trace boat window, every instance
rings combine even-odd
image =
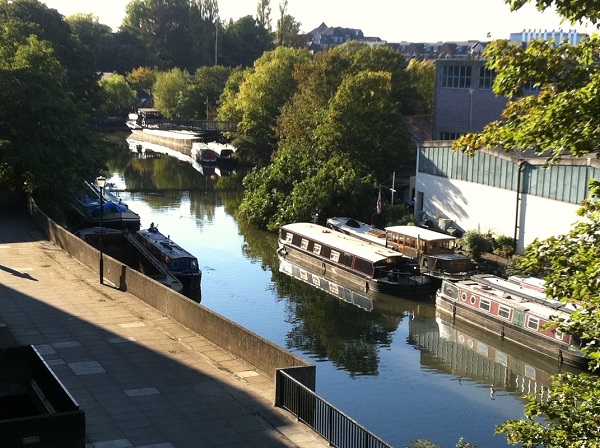
[[[355,260],[354,265],[354,269],[369,275],[372,275],[373,271],[373,267],[372,263],[366,260],[356,257]]]
[[[293,235],[292,233],[288,232],[287,231],[286,238],[286,242],[290,244],[292,243]]]
[[[335,262],[339,262],[340,254],[340,253],[334,250],[331,250],[330,259],[331,260]]]
[[[467,298],[467,294],[466,292],[462,292],[461,295],[461,300],[464,302],[466,302]]]
[[[481,298],[480,304],[479,307],[484,310],[489,312],[491,307],[491,303],[490,300]]]
[[[473,294],[470,298],[470,302],[472,305],[476,305],[475,304],[477,300],[477,297],[474,295]]]
[[[508,319],[510,318],[510,308],[506,306],[502,305],[500,305],[499,308],[498,315],[503,318]]]
[[[527,322],[527,327],[533,330],[535,330],[537,331],[539,327],[539,319],[535,317],[529,316]]]
[[[317,243],[315,243],[313,247],[313,253],[317,254],[318,256],[321,252],[321,245]]]
[[[339,291],[338,286],[338,285],[333,283],[329,283],[329,291],[332,293],[337,295]]]
[[[307,271],[301,270],[300,271],[300,277],[301,279],[306,281],[308,279],[308,275]]]
[[[178,262],[177,260],[173,260],[171,264],[172,269],[177,270],[179,266],[178,267]]]
[[[302,237],[301,244],[301,248],[305,250],[307,250],[309,242],[307,239],[303,238]]]
[[[318,276],[314,275],[312,277],[312,283],[318,287],[320,287],[320,278]]]

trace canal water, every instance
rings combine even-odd
[[[433,300],[383,297],[362,308],[343,301],[280,271],[276,250],[276,235],[255,229],[236,220],[241,193],[214,189],[234,182],[236,174],[229,178],[202,174],[190,163],[167,155],[149,151],[138,154],[125,144],[113,152],[110,182],[123,191],[118,194],[141,217],[142,229],[153,223],[165,234],[198,257],[203,272],[201,304],[317,365],[317,394],[387,442],[398,448],[412,445],[411,440],[426,438],[446,448],[453,447],[460,438],[481,448],[507,447],[504,435],[494,436],[494,427],[506,420],[523,417],[523,391],[545,391],[550,382],[547,375],[556,373],[555,367],[499,345],[497,341],[467,328],[452,328],[436,317]]]

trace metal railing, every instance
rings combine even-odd
[[[328,441],[330,445],[339,448],[391,448],[391,446],[370,432],[351,418],[321,398],[313,391],[291,376],[283,369],[278,369],[276,375],[276,395],[275,406],[285,409],[296,416],[298,420],[306,424]]]

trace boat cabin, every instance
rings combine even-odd
[[[469,257],[456,253],[457,245],[457,237],[437,232],[417,226],[392,226],[386,228],[386,236],[387,246],[398,251],[407,257],[417,259],[422,272],[429,274],[446,273],[452,274],[463,273],[468,274],[472,269],[472,263]]]

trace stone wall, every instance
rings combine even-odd
[[[226,318],[176,292],[171,289],[118,261],[104,254],[104,278],[121,290],[126,291],[146,302],[166,315],[250,364],[270,378],[275,380],[277,370],[292,367],[301,367],[304,373],[296,372],[306,386],[314,390],[315,384],[316,367],[312,364]],[[29,212],[39,228],[47,235],[48,239],[93,270],[99,270],[99,251],[50,219],[30,199],[29,204]]]

